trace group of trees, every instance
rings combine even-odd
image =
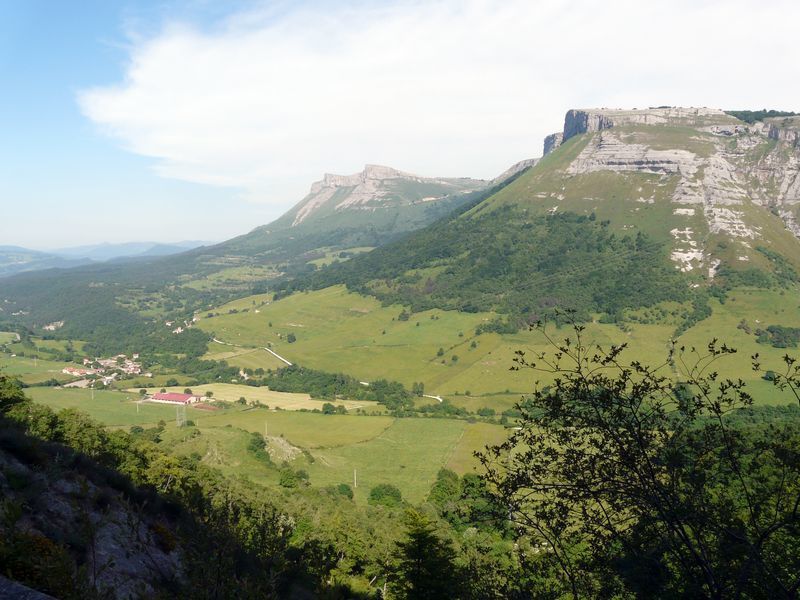
[[[353,377],[340,373],[330,373],[294,365],[269,372],[261,380],[252,380],[252,384],[264,385],[275,391],[308,393],[314,398],[332,400],[341,397],[357,400],[377,401],[391,410],[403,410],[413,407],[412,394],[399,382],[384,380],[378,380],[365,385]]]
[[[574,597],[767,598],[796,598],[800,589],[800,430],[794,420],[752,422],[742,419],[754,402],[742,381],[719,377],[714,365],[735,351],[714,341],[704,350],[677,348],[660,368],[625,359],[624,346],[603,349],[586,345],[578,326],[573,337],[554,343],[555,351],[530,358],[519,352],[518,367],[538,369],[554,375],[553,384],[536,391],[522,408],[518,428],[508,440],[482,456],[489,480],[522,536],[535,544],[550,560],[560,592]],[[783,370],[773,373],[773,383],[789,391],[797,402],[800,368],[787,356]],[[683,379],[676,387],[673,370]]]
[[[594,217],[567,213],[535,217],[511,205],[463,218],[448,219],[411,234],[400,243],[386,245],[362,256],[284,285],[284,290],[321,288],[342,282],[356,292],[373,295],[388,303],[400,303],[416,311],[439,308],[472,312],[496,310],[506,315],[504,321],[510,330],[516,330],[554,312],[556,306],[576,310],[584,319],[592,312],[618,313],[624,309],[650,306],[666,300],[685,301],[689,293],[662,246],[641,233],[631,236],[615,234],[605,222],[598,222]],[[435,273],[424,272],[435,265]]]

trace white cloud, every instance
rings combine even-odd
[[[369,161],[429,175],[492,177],[517,160],[541,154],[541,137],[560,128],[565,109],[577,106],[643,106],[656,104],[796,108],[800,91],[794,39],[800,4],[765,0],[647,2],[642,0],[599,2],[584,0],[419,0],[383,4],[309,4],[282,12],[265,9],[234,15],[211,32],[179,21],[167,23],[156,37],[134,40],[123,83],[86,90],[78,95],[83,112],[132,152],[157,159],[157,172],[169,178],[240,188],[249,199],[278,205],[297,201],[321,172],[353,172]]]

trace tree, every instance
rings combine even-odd
[[[0,374],[0,412],[6,412],[14,406],[25,402],[26,398],[21,388],[17,382],[11,379],[7,375]]]
[[[291,332],[287,335],[287,339],[286,337],[288,343],[292,343],[296,342],[296,335],[292,332]]]
[[[398,578],[397,587],[401,597],[410,600],[437,600],[441,598],[456,598],[460,596],[458,589],[459,579],[455,563],[455,552],[450,541],[438,535],[433,524],[428,518],[416,511],[409,511],[406,516],[406,530],[405,539],[397,543],[396,552],[397,563],[395,572]]]
[[[622,596],[694,598],[791,598],[800,590],[800,514],[800,436],[795,425],[739,428],[728,418],[753,404],[742,381],[722,379],[714,369],[715,364],[736,351],[713,340],[702,353],[692,348],[675,348],[662,366],[652,367],[624,359],[625,346],[588,347],[582,339],[583,328],[573,324],[574,334],[558,344],[539,326],[554,347],[553,353],[538,353],[532,361],[518,351],[517,366],[550,373],[553,384],[536,391],[520,406],[519,429],[505,442],[480,457],[487,469],[486,478],[524,536],[558,563],[566,592],[576,597]],[[785,371],[772,382],[799,397],[800,368],[787,356]],[[683,383],[677,394],[672,370],[674,366]]]
[[[378,484],[371,489],[368,500],[369,504],[376,505],[380,505],[392,508],[402,505],[402,493],[397,487],[391,484]]]

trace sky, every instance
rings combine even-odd
[[[149,0],[0,0],[0,244],[46,249],[103,242],[204,240],[221,241],[270,222],[299,201],[325,172],[348,174],[360,171],[364,164],[381,164],[427,176],[492,178],[519,160],[541,155],[542,137],[561,129],[567,108],[669,105],[800,110],[800,64],[796,48],[796,25],[800,20],[800,2],[777,0],[616,0],[612,3],[589,0],[275,0],[271,1]]]

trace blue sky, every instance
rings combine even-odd
[[[272,212],[238,199],[236,190],[160,177],[152,170],[153,160],[124,150],[81,112],[76,95],[82,88],[118,81],[123,76],[129,50],[131,27],[150,35],[166,20],[179,18],[203,25],[219,17],[219,13],[201,3],[117,2],[110,0],[83,0],[76,2],[29,0],[0,0],[0,78],[3,91],[0,95],[0,129],[5,143],[0,144],[0,245],[18,245],[37,248],[54,248],[88,243],[138,240],[176,241],[188,239],[221,240],[243,232],[270,218]],[[250,218],[241,218],[244,210]]]
[[[796,23],[800,21],[800,4],[793,0],[512,0],[256,0],[248,1],[0,0],[0,243],[44,249],[101,242],[223,240],[271,221],[299,200],[324,172],[352,174],[368,163],[383,164],[422,175],[492,178],[516,161],[540,155],[542,137],[560,128],[567,108],[671,105],[800,110],[800,67],[796,59]]]

